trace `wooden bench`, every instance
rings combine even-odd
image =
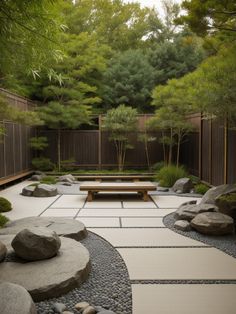
[[[129,180],[136,181],[145,180],[149,180],[153,178],[153,175],[80,175],[75,177],[78,180],[93,180],[97,181],[110,180],[114,181],[115,180],[126,180],[131,181]]]
[[[136,192],[139,194],[141,194],[144,201],[148,201],[148,191],[155,191],[156,187],[153,183],[149,182],[138,182],[124,183],[126,182],[120,183],[113,183],[115,182],[109,183],[95,182],[93,183],[82,183],[80,186],[80,190],[83,191],[88,191],[88,196],[87,201],[90,202],[94,199],[94,195],[99,192]]]

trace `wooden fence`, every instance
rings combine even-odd
[[[0,179],[6,178],[12,176],[16,176],[24,172],[28,171],[31,167],[31,161],[32,155],[28,144],[30,138],[35,131],[29,127],[15,123],[11,121],[5,121],[1,123],[5,129],[5,135],[0,140]],[[34,106],[33,102],[32,102],[25,98],[19,96],[0,88],[0,95],[3,95],[8,103],[19,108],[20,109],[26,111]]]
[[[203,180],[213,185],[236,182],[236,131],[228,129],[226,123],[221,121],[203,120],[201,115],[197,114],[189,118],[195,126],[194,132],[191,133],[182,145],[181,150],[180,162],[188,167],[191,173],[199,177]],[[101,127],[102,116],[99,116],[98,130],[64,130],[62,133],[62,143],[61,147],[62,161],[73,157],[82,168],[99,169],[116,167],[116,154],[114,144],[109,141],[109,134],[102,132]],[[27,171],[31,167],[32,153],[28,144],[30,137],[35,135],[35,129],[9,121],[4,121],[4,125],[6,130],[6,134],[0,143],[0,177],[1,179]],[[145,153],[144,144],[138,140],[138,135],[143,132],[145,121],[152,115],[139,115],[139,132],[132,135],[133,149],[127,151],[126,168],[147,168],[147,163]],[[25,111],[35,105],[30,101],[0,88],[0,94],[4,95],[9,103],[18,107]],[[56,162],[56,132],[53,130],[38,130],[37,133],[47,136],[49,141],[49,146],[45,151],[45,155],[49,157],[52,161]],[[158,140],[161,134],[155,133],[156,140],[149,144],[150,163],[153,164],[159,161],[163,160],[163,154],[162,147]]]

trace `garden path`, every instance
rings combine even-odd
[[[5,215],[12,219],[17,219],[30,216],[47,216],[66,217],[82,221],[89,230],[101,236],[111,243],[119,252],[127,265],[132,286],[133,300],[133,314],[143,314],[147,313],[166,314],[234,314],[236,306],[236,283],[236,259],[218,250],[203,243],[183,236],[172,231],[165,227],[162,221],[163,217],[172,212],[183,202],[195,199],[194,197],[167,196],[153,195],[149,202],[145,202],[129,194],[102,196],[90,203],[86,203],[86,194],[78,191],[77,195],[62,195],[50,198],[27,198],[19,195],[23,187],[29,184],[28,180],[0,192],[0,196],[8,198],[13,204],[13,210]]]

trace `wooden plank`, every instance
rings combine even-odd
[[[18,174],[16,175],[6,177],[2,179],[0,179],[0,186],[4,185],[11,182],[25,177],[34,173],[34,171],[30,170],[31,171],[26,171]]]

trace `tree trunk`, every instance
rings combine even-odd
[[[58,170],[60,173],[61,169],[61,129],[58,129],[58,136],[57,147],[58,153],[57,151],[58,155]]]
[[[177,151],[176,164],[177,167],[179,167],[179,161],[180,151],[181,137],[180,130],[178,133]]]
[[[164,141],[164,139],[162,143],[163,149],[163,153],[164,163],[166,166],[167,162],[166,149]],[[162,138],[164,138],[165,134],[162,130]]]
[[[147,162],[148,170],[150,170],[150,161],[148,147],[148,142],[146,138],[145,140],[145,148],[146,158]]]
[[[172,155],[173,141],[173,131],[171,127],[170,132],[170,138],[169,153],[169,157],[168,164],[171,165],[172,161]]]

